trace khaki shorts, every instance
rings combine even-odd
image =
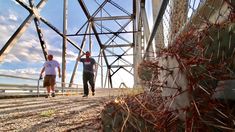
[[[56,79],[56,75],[46,75],[44,78],[43,87],[52,86],[56,85],[55,84]]]

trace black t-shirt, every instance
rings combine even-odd
[[[88,72],[93,73],[94,72],[93,67],[95,65],[96,61],[92,58],[81,58],[80,61],[81,62],[83,63],[83,72]]]

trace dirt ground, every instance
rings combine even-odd
[[[106,102],[110,101],[110,100],[114,99],[117,94],[115,91],[111,93],[116,93],[116,95],[113,95],[108,91],[101,91],[94,96],[90,96],[87,98],[80,97],[83,95],[57,96],[53,98],[46,98],[42,97],[28,98],[3,99],[0,100],[0,131],[12,131],[35,132],[39,131],[42,132],[50,132],[54,131],[59,132],[66,131],[89,132],[98,132],[102,131],[101,119],[100,114]]]

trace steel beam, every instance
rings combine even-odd
[[[145,9],[145,3],[141,3],[141,8],[140,10],[142,23],[143,25],[144,41],[144,48],[145,48],[148,46],[146,45],[148,40],[147,39],[149,38],[150,34],[149,24],[147,16],[147,13]],[[152,44],[150,47],[149,45],[149,49],[146,51],[146,54],[148,54],[148,58],[146,59],[151,59],[149,58],[154,56],[153,51],[154,53],[153,46]]]
[[[88,35],[89,39],[89,51],[92,55],[92,47],[93,47],[91,35]],[[89,34],[91,34],[91,23],[89,23]]]
[[[103,8],[103,11],[107,14],[108,14],[109,17],[113,17],[112,16],[109,12],[105,11],[107,10]],[[122,26],[117,20],[114,20],[121,28]],[[99,5],[100,5],[97,1],[96,3]],[[134,16],[132,15],[127,15],[130,16]],[[102,25],[102,20],[101,23]],[[102,11],[102,10],[101,9],[101,11]],[[125,30],[125,29],[124,28],[124,30]]]
[[[96,82],[96,80],[98,73],[98,65],[97,66],[96,64],[95,69],[94,82]],[[100,63],[101,59],[101,57],[99,57],[97,63],[98,64]],[[101,50],[103,49],[100,49],[99,56],[103,53],[102,52]]]
[[[155,49],[156,55],[158,55],[160,51],[160,49],[164,48],[164,40],[163,25],[163,20],[162,20],[159,25],[157,31],[156,35],[154,41],[155,39]],[[153,0],[152,3],[153,19],[154,20],[155,20],[157,16],[158,10],[160,8],[160,4],[162,3],[159,3],[163,0]]]
[[[115,33],[117,34],[114,34],[114,35],[109,38],[111,39],[109,39],[104,43],[105,45],[116,38],[117,37],[118,37],[124,41],[128,42],[126,43],[132,43],[130,42],[124,38],[119,35],[121,33],[117,33],[123,31],[126,26],[130,24],[129,23],[133,20],[131,20],[127,22]],[[104,28],[108,31],[113,32],[112,30],[106,27],[102,26]]]
[[[115,70],[111,75],[112,77],[115,73],[116,75],[116,71],[117,72],[122,68],[124,67],[120,66],[119,65],[118,69]]]
[[[132,43],[130,44],[123,44],[109,45],[104,45],[104,48],[110,48],[123,47],[133,47],[135,45]]]
[[[111,16],[109,17],[94,17],[93,20],[95,21],[99,21],[112,20],[118,20],[127,19],[131,19],[134,17],[130,16]]]
[[[108,74],[110,87],[113,88],[112,78],[110,70],[112,69],[109,67],[108,68],[108,72],[109,70]]]
[[[67,31],[67,20],[68,8],[67,10],[68,4],[68,0],[64,0],[63,19],[63,37],[62,52],[62,79],[61,77],[62,86],[60,87],[65,87],[66,77],[66,57],[67,41],[67,35],[66,37]]]
[[[83,25],[76,33],[77,34],[81,31],[84,26],[89,22],[92,21],[92,20],[104,6],[108,1],[106,0],[100,5],[99,6],[99,7],[89,18]],[[85,7],[86,9],[88,11],[86,7]],[[83,0],[82,2],[84,3]],[[79,0],[78,1],[79,3]],[[84,5],[85,6],[85,3]],[[89,12],[88,13],[89,15]]]
[[[132,67],[130,71],[126,69],[125,67],[122,67],[123,69],[133,76],[135,75],[131,72],[131,70],[134,68]]]
[[[112,65],[111,68],[117,68],[121,66],[122,67],[133,67],[133,65]]]
[[[104,81],[103,74],[103,58],[102,54],[103,50],[102,52],[103,49],[102,48],[100,52],[102,53],[100,53],[101,63],[101,87],[104,88],[104,86],[103,79]]]
[[[112,0],[108,0],[109,2],[110,3],[125,13],[130,16],[131,14],[123,8],[116,3]]]
[[[162,19],[164,13],[169,2],[169,0],[163,0],[161,3],[161,7],[158,12],[157,14],[158,14],[155,20],[151,33],[147,42],[147,47],[145,51],[145,53],[143,58],[144,60],[147,56],[147,54],[146,54],[150,47],[157,31],[159,25]]]
[[[105,50],[117,57],[119,58],[117,59],[121,59],[125,62],[130,64],[131,66],[131,63],[123,58],[120,57],[123,56],[129,49],[130,51],[130,47],[123,55],[118,55],[107,49]],[[113,64],[112,62],[111,66]]]
[[[29,26],[32,21],[35,17],[34,13],[32,12],[30,12],[30,14],[28,16],[20,26],[14,33],[2,48],[0,52],[0,62],[4,61],[3,60],[10,51],[15,44],[16,44],[19,39]],[[44,8],[44,4],[45,5],[47,0],[41,0],[37,6],[36,6],[38,11],[40,11],[43,6]]]
[[[110,65],[112,65],[117,61],[120,59],[121,59],[126,62],[130,64],[130,62],[129,62],[123,58],[121,57],[124,56],[131,48],[132,47],[128,48],[123,54],[117,56],[117,59],[113,61]]]
[[[137,30],[137,28],[139,32],[135,33],[133,37],[134,39],[133,38],[134,44],[134,50],[133,48],[134,52],[132,53],[134,53],[133,57],[134,63],[134,87],[139,87],[140,83],[140,79],[138,75],[138,68],[139,64],[142,59],[141,56],[142,58],[141,45],[141,28],[140,15],[139,10],[140,12],[140,5],[139,7],[140,3],[139,0],[133,0],[134,11],[135,13],[135,18],[133,22],[134,23],[133,27],[134,25],[134,30]]]
[[[51,24],[45,19],[41,17],[40,20],[43,22],[49,27],[62,37],[64,36],[63,33],[62,33],[55,27]],[[66,40],[76,48],[79,50],[83,50],[77,45],[75,45],[77,44],[70,39],[66,37]]]
[[[35,19],[34,17],[34,22],[36,29],[39,39],[40,43],[43,53],[45,60],[47,60],[48,51],[47,48],[45,40],[44,40],[42,31],[39,24],[40,24],[39,20],[37,19],[40,17],[36,17]],[[34,3],[33,0],[29,0],[29,2],[31,9],[32,9],[36,8],[34,7]]]
[[[101,32],[96,34],[100,35],[111,34],[123,34],[128,33],[126,34],[130,33],[134,33],[139,31],[123,31],[125,32],[120,31],[122,32]],[[93,33],[88,33],[84,34],[86,33],[83,33],[79,34],[69,34],[66,36],[77,36],[90,35],[96,35]]]

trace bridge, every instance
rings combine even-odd
[[[124,131],[132,130],[138,131],[234,131],[234,101],[235,73],[235,33],[235,0],[88,0],[60,0],[56,1],[42,0],[14,0],[1,2],[0,15],[0,94],[1,101],[0,108],[0,130],[5,131]],[[59,61],[62,69],[62,77],[56,79],[56,97],[45,99],[46,90],[42,86],[42,80],[38,79],[43,64],[47,59],[47,54],[53,54],[55,60]],[[88,50],[97,63],[95,75],[96,95],[82,98],[83,89],[82,80],[82,65],[77,61],[78,57]]]

